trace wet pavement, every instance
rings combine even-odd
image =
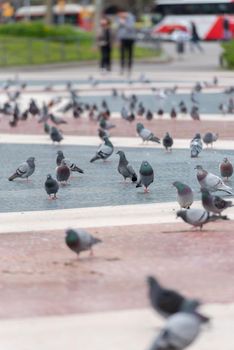
[[[171,185],[176,179],[185,182],[195,190],[196,198],[199,199],[199,189],[194,168],[197,164],[201,164],[208,170],[219,175],[219,164],[226,155],[234,163],[234,151],[204,149],[199,159],[191,159],[189,149],[174,149],[172,153],[166,153],[160,146],[133,148],[122,148],[137,173],[143,160],[149,160],[155,172],[155,181],[150,187],[150,194],[143,194],[143,188],[137,188],[130,182],[124,183],[122,176],[117,171],[119,157],[116,153],[117,147],[108,162],[98,161],[91,164],[89,161],[95,153],[97,147],[89,146],[63,146],[47,145],[1,144],[0,149],[2,168],[0,183],[1,197],[0,212],[14,212],[59,209],[118,205],[176,201],[176,191]],[[50,173],[55,177],[56,159],[56,153],[58,149],[63,150],[64,155],[84,170],[84,174],[73,175],[69,181],[69,185],[61,187],[58,193],[59,200],[49,201],[44,189],[45,176]],[[24,160],[33,155],[36,159],[36,170],[28,182],[21,178],[9,183],[8,178]],[[232,181],[228,184],[232,186]]]

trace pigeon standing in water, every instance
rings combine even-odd
[[[201,315],[192,313],[179,312],[169,318],[165,326],[161,331],[149,349],[150,350],[182,350],[186,348],[194,342],[201,332],[202,324],[207,322]]]
[[[222,177],[227,179],[232,176],[233,172],[233,167],[231,163],[228,159],[228,158],[225,157],[219,167],[220,168],[220,172]]]
[[[218,196],[217,196],[210,194],[208,190],[203,188],[202,190],[201,188],[202,198],[202,204],[205,210],[209,212],[211,212],[215,214],[220,214],[226,209],[233,206],[233,205],[232,201],[227,201]]]
[[[189,209],[192,204],[194,199],[194,195],[192,189],[187,185],[178,181],[174,181],[176,182],[173,182],[173,186],[177,189],[177,199],[179,204],[181,208]]]
[[[231,195],[232,195],[231,189],[232,188],[226,185],[225,185],[221,178],[211,173],[209,173],[205,170],[203,168],[201,165],[197,165],[195,168],[197,171],[197,179],[201,187],[206,189],[210,192],[223,191]]]
[[[118,171],[124,178],[125,181],[128,177],[129,178],[133,181],[131,182],[136,182],[137,180],[137,176],[132,166],[131,166],[126,158],[125,153],[122,151],[118,151],[117,153],[119,156],[120,157],[118,167]]]
[[[157,279],[150,275],[147,279],[149,290],[149,298],[152,306],[160,315],[164,317],[168,317],[178,312],[186,310],[188,312],[194,312],[201,304],[200,300],[194,299],[188,299],[177,292],[173,290],[167,289],[161,286]]]
[[[14,174],[9,177],[8,180],[11,181],[12,181],[17,178],[25,178],[28,180],[29,177],[34,173],[35,169],[35,158],[33,157],[31,157],[27,159],[26,162],[22,163],[17,169]]]
[[[163,146],[165,147],[166,151],[171,151],[173,143],[173,139],[168,132],[167,132],[164,137],[163,140]]]
[[[53,142],[57,142],[60,143],[62,141],[63,137],[61,133],[56,127],[52,126],[50,129],[50,137]]]
[[[201,135],[198,133],[197,133],[192,140],[190,144],[190,150],[191,158],[197,158],[201,151],[202,151],[202,146],[203,148],[202,144]]]
[[[139,173],[140,173],[140,179],[136,186],[137,188],[142,186],[143,184],[144,188],[144,192],[149,192],[148,187],[149,187],[152,182],[153,184],[154,178],[154,172],[152,167],[147,161],[143,161],[141,165]]]
[[[61,161],[61,165],[58,166],[56,170],[56,177],[58,182],[66,184],[70,176],[70,169],[67,165],[65,160],[64,159]]]
[[[149,129],[144,128],[144,125],[141,123],[137,123],[136,130],[138,134],[142,139],[143,142],[148,141],[146,142],[150,141],[160,143],[160,139],[153,134]]]
[[[54,180],[50,174],[48,176],[47,174],[47,178],[45,182],[45,189],[47,193],[49,196],[50,199],[53,194],[52,200],[53,199],[57,199],[57,197],[56,195],[59,189],[59,185],[57,181],[55,179]]]
[[[179,210],[177,213],[177,217],[181,217],[183,221],[195,227],[200,227],[201,230],[203,226],[203,225],[208,223],[211,222],[216,221],[220,219],[224,220],[228,220],[227,216],[224,216],[210,215],[210,213],[203,209],[192,208],[190,209]]]
[[[97,151],[95,156],[90,160],[91,163],[97,160],[101,159],[105,160],[111,156],[114,150],[114,146],[113,145],[110,141],[108,137],[104,137],[104,143],[100,145]]]
[[[73,229],[67,229],[66,234],[65,241],[67,246],[78,255],[83,251],[87,251],[88,250],[90,251],[90,255],[93,255],[92,246],[93,248],[93,245],[103,242],[101,240],[93,236],[86,231],[82,229],[75,230]]]
[[[207,132],[203,137],[203,142],[206,144],[207,148],[210,143],[211,147],[213,147],[213,142],[217,141],[218,137],[218,136],[217,132],[216,134],[210,133],[212,132]]]
[[[177,113],[175,108],[173,107],[171,110],[170,115],[171,119],[175,119],[177,117]]]
[[[56,162],[57,166],[61,165],[62,160],[64,159],[66,163],[66,164],[70,169],[70,171],[74,172],[78,172],[83,174],[84,172],[83,170],[79,168],[76,164],[72,162],[68,159],[65,159],[63,152],[60,149],[57,153],[57,157]]]

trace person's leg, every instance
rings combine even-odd
[[[134,40],[128,40],[128,67],[129,73],[131,72],[133,63],[133,54],[134,44]]]
[[[100,48],[100,68],[103,69],[104,69],[105,64],[104,55],[104,48],[102,45]]]
[[[110,71],[111,71],[111,52],[112,50],[110,46],[107,46],[107,70]]]
[[[123,75],[125,64],[125,41],[123,38],[120,42],[120,60],[121,72]]]
[[[200,43],[199,39],[197,42],[196,40],[196,45],[200,52],[204,52],[204,50]]]
[[[104,46],[103,49],[103,68],[107,70],[108,68],[108,46]]]

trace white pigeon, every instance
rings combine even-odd
[[[222,179],[215,175],[204,170],[202,166],[201,165],[197,165],[195,168],[197,171],[197,179],[201,187],[206,189],[210,192],[223,191],[231,195],[233,195],[232,191],[232,188],[224,184],[224,183],[222,180]]]

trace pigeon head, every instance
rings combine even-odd
[[[186,219],[186,210],[179,210],[178,212],[177,210],[176,217],[177,218],[179,217],[182,218],[183,220]]]
[[[27,163],[32,166],[34,166],[35,162],[35,158],[34,157],[30,157],[27,159]]]
[[[51,174],[48,174],[47,177],[48,180],[52,179],[52,178]]]
[[[199,171],[203,171],[204,170],[202,166],[201,165],[197,165],[194,169]]]
[[[154,287],[158,287],[159,285],[158,281],[152,276],[148,276],[147,278],[147,282],[150,288]]]
[[[116,154],[118,154],[120,157],[121,158],[125,157],[125,153],[123,151],[119,150]]]
[[[136,130],[137,128],[137,132],[140,132],[143,128],[144,130],[144,125],[141,123],[137,123]]]
[[[63,156],[63,152],[60,150],[58,150],[57,153],[58,156]]]
[[[67,229],[65,233],[66,235],[65,239],[68,246],[72,249],[72,248],[76,248],[78,247],[80,242],[79,237],[76,231],[72,229]]]
[[[224,163],[228,163],[229,162],[227,157],[226,156],[223,160]]]
[[[67,166],[67,164],[65,160],[66,159],[62,159],[61,164],[63,166]]]
[[[181,192],[185,189],[185,185],[179,181],[176,181],[172,183],[173,186],[180,192]]]
[[[153,170],[151,166],[148,162],[149,161],[143,161],[140,168],[140,173],[144,175],[144,176],[148,176],[153,174]]]
[[[201,139],[201,134],[200,133],[196,133],[194,137],[194,139]]]

